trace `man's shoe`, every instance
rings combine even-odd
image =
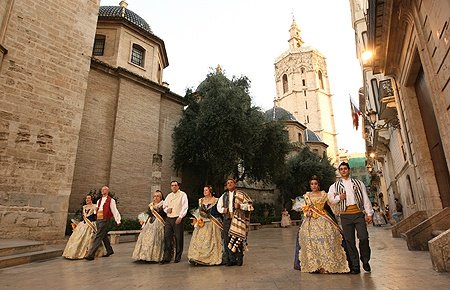
[[[363,263],[363,268],[365,272],[369,273],[371,272],[371,268],[369,263]]]
[[[104,255],[102,256],[104,257],[108,257],[114,254],[114,252],[111,252],[107,253]]]
[[[175,258],[174,263],[179,263],[181,259],[176,259]]]
[[[170,261],[164,260],[163,260],[158,263],[161,265],[170,263]]]
[[[350,274],[360,274],[360,270],[358,269],[352,269],[351,271],[350,269]]]
[[[90,261],[94,260],[94,257],[90,256],[87,256],[83,259]]]

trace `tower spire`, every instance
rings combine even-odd
[[[289,41],[290,47],[291,49],[295,49],[301,47],[304,43],[300,35],[301,32],[295,21],[295,18],[293,14],[292,15],[292,23],[289,31],[290,33],[290,37]]]

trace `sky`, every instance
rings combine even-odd
[[[170,65],[163,71],[163,81],[169,83],[170,90],[184,97],[187,88],[195,88],[206,78],[207,74],[220,65],[227,77],[240,76],[247,76],[251,82],[250,94],[254,104],[265,111],[271,108],[276,95],[274,62],[277,57],[288,50],[289,28],[294,18],[301,31],[301,36],[306,45],[316,47],[326,58],[329,79],[333,102],[338,143],[338,147],[353,153],[361,153],[365,151],[361,131],[353,129],[350,107],[349,96],[358,102],[358,90],[362,85],[362,74],[356,55],[354,31],[352,27],[349,0],[229,0],[225,1],[203,0],[127,0],[128,8],[146,20],[155,35],[164,41]],[[101,0],[100,5],[119,5],[120,0]]]

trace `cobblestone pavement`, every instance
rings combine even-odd
[[[372,273],[362,273],[358,275],[342,274],[317,274],[301,273],[293,269],[293,261],[296,227],[286,228],[267,228],[249,232],[249,250],[246,254],[243,267],[211,266],[193,266],[188,263],[186,258],[190,235],[185,236],[185,250],[181,263],[160,265],[132,261],[131,256],[135,243],[125,243],[114,246],[115,254],[109,257],[101,258],[91,262],[83,260],[72,261],[61,258],[3,269],[0,269],[0,289],[115,289],[240,289],[310,289],[403,289],[407,290],[442,289],[450,289],[450,273],[438,273],[433,270],[428,252],[416,252],[408,251],[404,240],[392,238],[389,228],[378,228],[369,226],[370,241],[372,250]]]

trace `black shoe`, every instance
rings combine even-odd
[[[369,273],[371,272],[371,268],[369,263],[367,262],[368,263],[363,263],[363,268],[365,272]]]
[[[90,261],[94,260],[94,257],[90,256],[87,256],[83,259]]]
[[[174,263],[179,263],[181,259],[176,259],[175,258]]]
[[[229,261],[226,265],[229,266],[233,266],[238,265],[236,264],[238,263]]]
[[[237,266],[242,266],[243,264],[243,259],[238,259],[236,263]]]
[[[351,271],[350,269],[350,274],[360,274],[360,270],[358,269],[352,269]]]
[[[171,261],[163,260],[159,262],[160,265],[165,264],[171,263],[169,262]]]
[[[114,252],[109,252],[108,254],[108,252],[104,255],[102,256],[104,257],[108,257],[114,254]]]

